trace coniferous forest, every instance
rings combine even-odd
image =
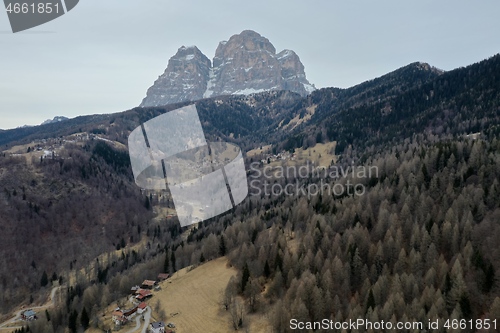
[[[290,319],[307,322],[329,319],[339,322],[365,318],[373,322],[424,322],[441,320],[440,332],[494,332],[494,328],[443,328],[445,320],[497,319],[497,332],[500,328],[500,54],[482,62],[444,73],[426,64],[415,63],[349,89],[329,88],[319,90],[304,98],[289,92],[269,92],[247,96],[230,96],[197,101],[197,108],[208,140],[233,142],[245,151],[272,144],[272,154],[312,148],[319,143],[336,142],[335,157],[327,168],[356,166],[377,168],[376,177],[321,177],[311,172],[307,177],[277,177],[270,181],[283,187],[289,184],[361,184],[365,190],[362,195],[324,193],[320,195],[252,195],[230,212],[183,230],[175,219],[156,214],[155,207],[174,208],[169,193],[145,192],[135,185],[126,148],[128,133],[142,122],[187,103],[156,108],[138,108],[113,115],[82,117],[56,124],[0,132],[2,151],[0,158],[0,255],[4,258],[0,273],[0,311],[4,316],[20,306],[44,301],[54,285],[63,286],[56,306],[30,325],[31,332],[79,332],[89,327],[100,327],[103,308],[129,293],[133,284],[162,272],[170,273],[223,256],[239,271],[221,294],[221,306],[232,315],[232,329],[244,331],[248,326],[246,313],[265,313],[275,332],[291,332]],[[42,159],[11,153],[10,148],[22,145],[30,150],[46,144],[65,148]],[[246,156],[247,171],[255,161],[264,169],[267,155]],[[308,120],[293,126],[283,126],[308,114]],[[83,142],[69,142],[78,133],[87,133]],[[420,332],[426,330],[408,329],[401,332]],[[258,179],[249,171],[249,180]],[[143,240],[147,246],[134,246]]]

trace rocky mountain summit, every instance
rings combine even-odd
[[[68,118],[64,116],[57,116],[52,119],[48,119],[44,121],[41,125],[45,125],[54,123],[58,123],[59,122],[68,120],[70,118]]]
[[[272,90],[289,90],[305,96],[316,88],[309,83],[305,75],[304,66],[295,52],[291,50],[284,50],[278,53],[268,39],[253,31],[246,30],[241,33],[233,36],[227,41],[220,42],[218,46],[212,63],[196,46],[187,47],[182,46],[170,60],[165,71],[148,90],[140,106],[159,106],[179,102],[190,101],[223,95],[249,94]]]

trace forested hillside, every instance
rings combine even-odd
[[[23,156],[0,155],[0,181],[1,185],[0,204],[1,227],[0,240],[0,254],[3,259],[0,271],[0,311],[5,312],[21,302],[38,298],[40,289],[49,285],[47,279],[67,281],[69,274],[89,263],[101,253],[142,240],[137,228],[146,228],[152,212],[145,205],[146,198],[133,183],[128,154],[124,151],[116,151],[102,141],[90,142],[82,147],[69,144],[58,155],[30,160]]]
[[[250,165],[257,160],[258,169],[290,166],[290,160],[266,161],[265,156],[246,158],[249,179],[262,188],[265,184],[311,186],[362,184],[363,194],[324,192],[320,195],[308,193],[251,195],[232,211],[188,229],[181,229],[174,218],[167,219],[160,209],[173,206],[167,193],[142,192],[134,185],[125,145],[128,133],[142,122],[185,104],[159,108],[137,108],[82,125],[76,132],[94,133],[84,144],[65,144],[59,155],[39,160],[5,153],[0,157],[2,252],[8,261],[0,274],[4,312],[37,294],[44,271],[65,284],[65,302],[51,312],[50,321],[43,317],[31,326],[38,332],[72,332],[89,325],[105,329],[99,314],[113,300],[130,293],[130,286],[161,272],[171,272],[225,255],[240,273],[221,294],[221,308],[230,311],[234,330],[249,328],[247,313],[266,315],[275,332],[289,332],[292,317],[300,321],[365,319],[399,322],[457,319],[500,318],[500,292],[498,282],[500,263],[500,118],[500,55],[480,63],[443,73],[426,64],[416,63],[350,89],[324,88],[304,98],[284,91],[241,97],[224,97],[196,102],[207,139],[235,142],[246,151],[269,143],[274,154],[300,147],[313,149],[317,143],[337,141],[336,158],[323,174],[310,173],[305,176],[265,176]],[[375,168],[377,173],[367,178],[349,174],[338,177],[331,176],[332,169],[350,167]],[[46,134],[43,126],[14,144],[27,143]],[[57,127],[59,140],[68,140],[70,119]],[[87,267],[73,280],[63,278],[74,267]],[[96,262],[99,253],[120,250]],[[11,147],[13,142],[1,141]]]
[[[236,289],[245,294],[249,302],[263,284],[267,291],[256,299],[253,311],[262,311],[270,306],[274,309],[272,322],[278,332],[289,331],[289,320],[313,321],[328,318],[338,321],[361,318],[377,321],[419,321],[485,317],[498,318],[500,307],[496,272],[500,266],[498,240],[500,235],[499,214],[499,141],[463,139],[436,141],[418,135],[412,140],[398,144],[368,158],[366,164],[379,166],[379,181],[369,183],[366,195],[338,198],[330,196],[265,198],[247,203],[244,222],[237,221],[223,233],[227,244],[236,245],[236,250],[229,255],[232,261],[243,273],[241,280],[236,281]],[[260,286],[253,290],[253,284]]]

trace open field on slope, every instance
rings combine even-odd
[[[261,147],[260,147],[250,150],[246,152],[246,156],[251,157],[255,156],[255,155],[264,153],[265,154],[270,154],[272,146],[270,145],[266,145]]]
[[[173,322],[176,326],[175,333],[217,333],[234,332],[230,323],[230,313],[222,308],[221,299],[221,290],[225,289],[231,277],[237,275],[237,270],[228,266],[227,258],[223,257],[208,262],[193,269],[188,267],[177,272],[168,280],[160,283],[161,291],[154,292],[154,296],[149,302],[153,309],[159,300],[160,308],[164,310],[167,317],[166,323]],[[270,325],[267,311],[263,310],[257,313],[245,315],[248,331],[244,328],[242,332],[272,333],[272,329]],[[157,313],[153,312],[152,321],[158,320]]]
[[[282,127],[283,130],[288,130],[290,131],[294,129],[298,126],[309,121],[315,113],[316,111],[317,105],[313,105],[306,108],[306,114],[301,117],[300,113],[297,115],[292,119],[285,125],[284,126],[281,122],[278,127]]]
[[[333,162],[337,162],[337,156],[335,155],[336,141],[323,143],[318,143],[314,146],[306,149],[298,148],[295,149],[293,158],[289,153],[284,153],[281,159],[275,159],[271,152],[272,150],[272,146],[268,145],[250,150],[246,154],[247,157],[253,157],[261,154],[262,158],[266,159],[267,157],[271,157],[271,162],[269,165],[274,167],[283,164],[292,166],[293,165],[305,165],[308,161],[316,166],[327,167]]]
[[[211,332],[218,333],[231,331],[229,312],[222,310],[220,291],[225,288],[230,278],[237,273],[236,269],[228,267],[227,263],[227,259],[223,257],[206,263],[192,270],[188,268],[183,269],[176,273],[168,280],[160,283],[162,290],[155,293],[154,297],[151,301],[154,305],[159,299],[161,307],[165,312],[167,316],[167,322],[171,322],[175,323],[177,333]]]
[[[336,142],[334,141],[332,142],[322,143],[318,143],[313,147],[305,149],[299,148],[295,149],[296,158],[297,164],[302,164],[308,161],[314,162],[316,166],[320,166],[327,167],[332,163],[332,159],[335,162],[337,158],[335,154]]]

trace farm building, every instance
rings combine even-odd
[[[112,320],[117,326],[121,326],[127,323],[128,321],[123,311],[117,310],[115,310],[112,314]]]
[[[145,312],[146,308],[147,308],[147,304],[145,302],[141,302],[137,307],[137,313],[139,314],[143,314],[141,313]]]
[[[160,273],[157,278],[159,281],[163,281],[169,278],[170,275],[166,273]]]
[[[140,301],[143,301],[153,296],[150,290],[142,289],[138,289],[140,290],[137,290],[135,294],[136,294],[135,298]]]
[[[153,333],[165,333],[165,323],[161,321],[159,322],[151,323],[150,326],[150,332]]]
[[[141,286],[142,289],[151,289],[156,285],[156,281],[150,280],[144,280]]]
[[[133,308],[128,310],[124,310],[123,313],[124,316],[129,320],[131,319],[133,315],[137,312],[137,307],[135,307]]]
[[[22,320],[29,321],[35,320],[37,319],[36,312],[34,310],[30,309],[25,311],[21,314],[21,316]]]

